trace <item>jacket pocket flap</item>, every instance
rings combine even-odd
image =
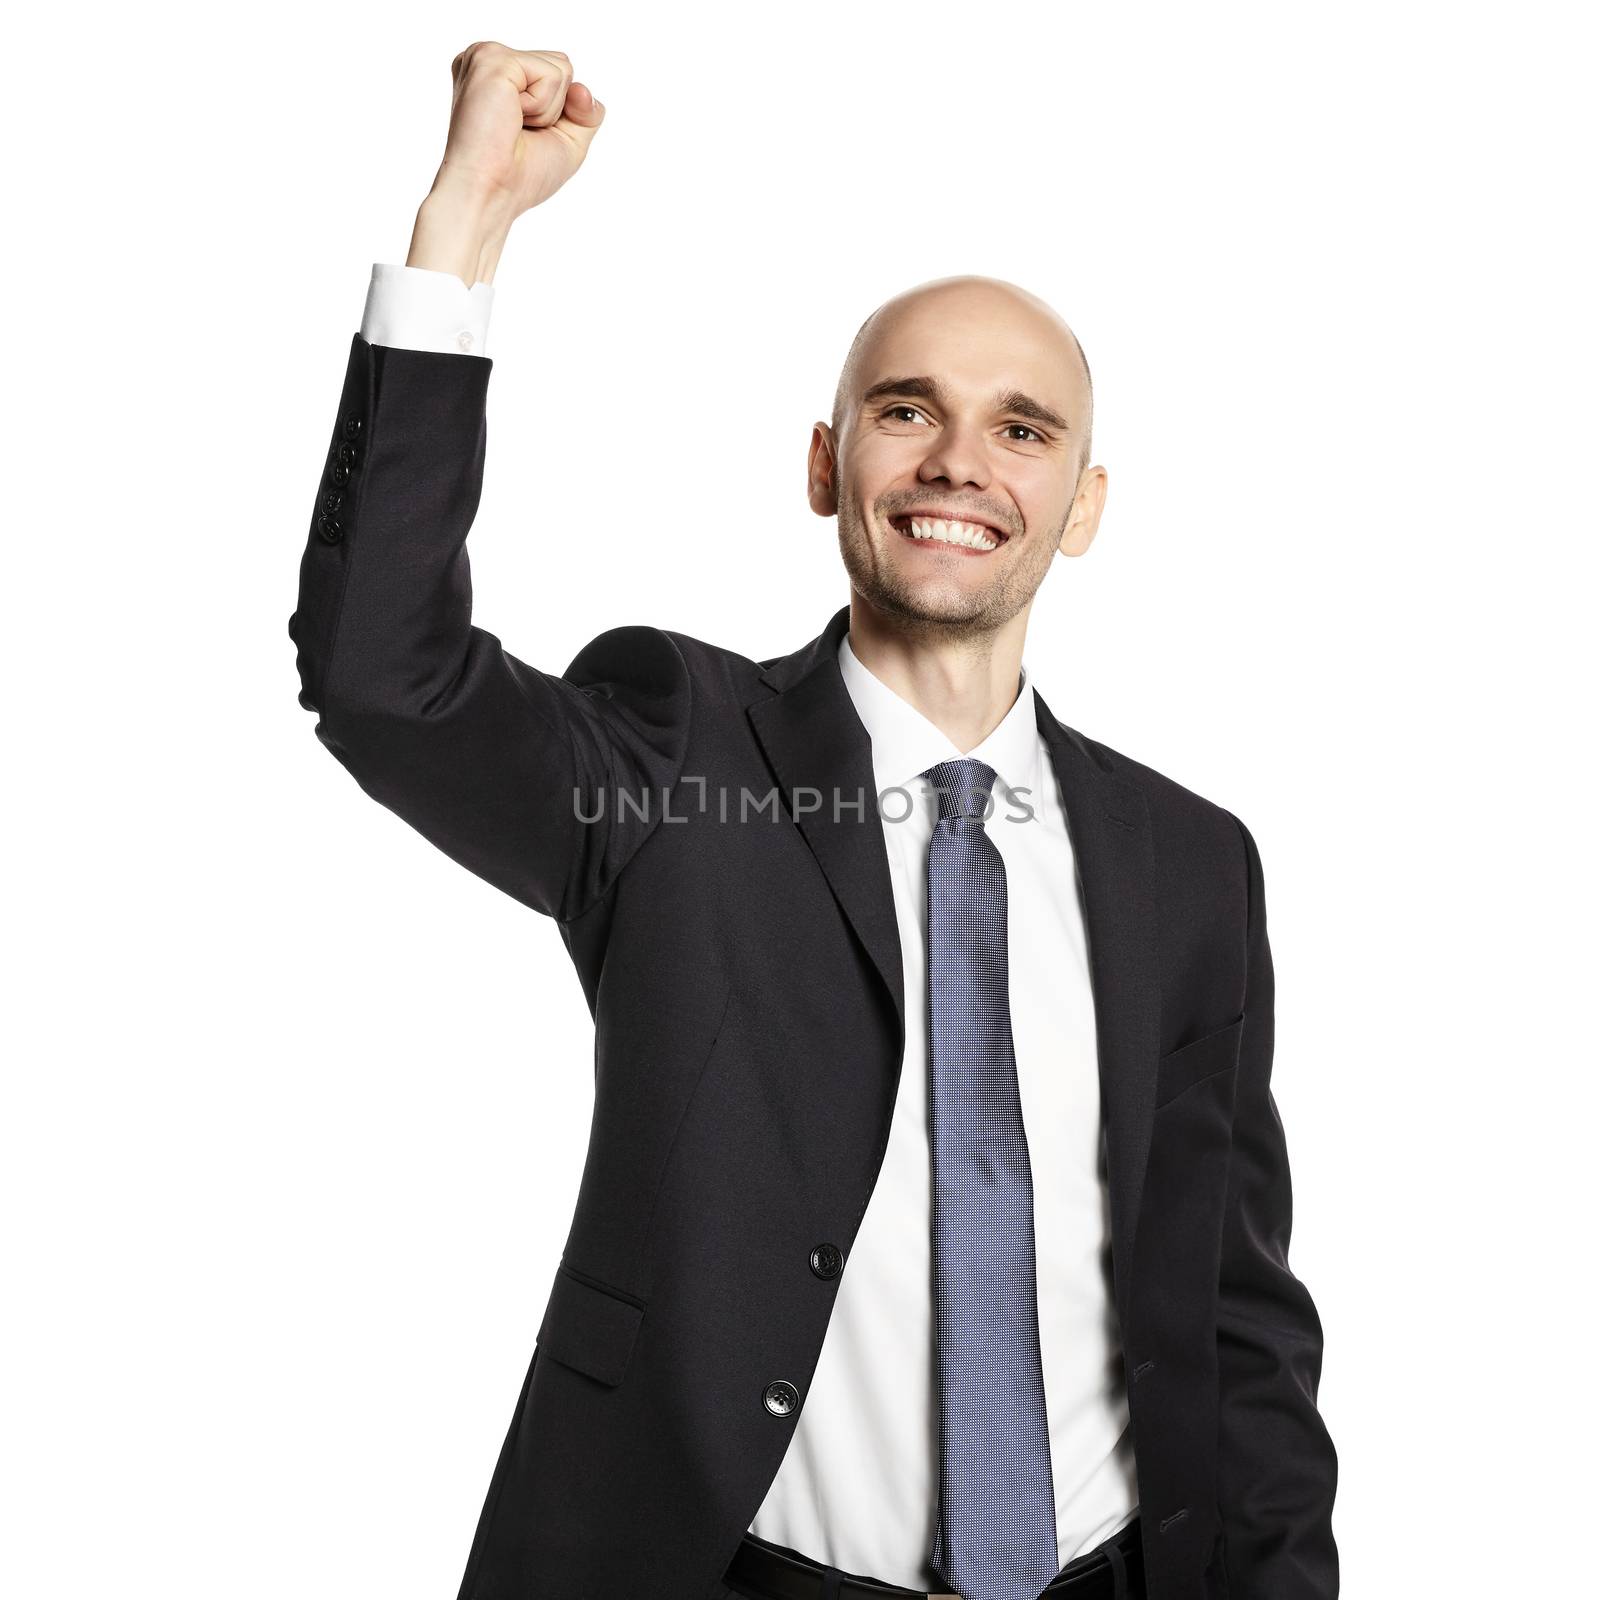
[[[1156,1104],[1158,1108],[1204,1079],[1232,1069],[1236,1066],[1244,1021],[1242,1014],[1231,1023],[1175,1049],[1159,1059],[1156,1075]]]
[[[621,1383],[644,1312],[643,1304],[601,1286],[562,1264],[558,1269],[536,1341],[545,1354],[611,1387]]]

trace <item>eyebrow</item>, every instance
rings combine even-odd
[[[892,377],[874,384],[864,392],[861,404],[865,406],[878,399],[893,395],[922,399],[939,406],[948,406],[948,395],[937,379],[927,376]],[[1050,409],[1020,390],[1013,388],[997,393],[995,409],[1018,415],[1065,432],[1070,430],[1066,421]]]

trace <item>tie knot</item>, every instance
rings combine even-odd
[[[937,763],[920,774],[938,793],[940,822],[956,818],[966,818],[982,826],[993,807],[993,789],[998,777],[995,770],[982,761],[971,758],[958,758]]]

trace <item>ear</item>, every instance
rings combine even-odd
[[[817,515],[825,517],[836,515],[838,508],[838,470],[834,436],[829,423],[817,422],[814,427],[808,454],[807,473],[808,502]]]
[[[1088,550],[1098,528],[1108,489],[1108,474],[1103,466],[1090,466],[1080,477],[1073,504],[1056,553],[1063,556],[1080,556]]]

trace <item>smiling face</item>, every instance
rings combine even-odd
[[[814,428],[809,467],[811,505],[821,515],[837,515],[841,553],[855,591],[904,629],[955,636],[991,634],[1027,609],[1055,554],[1080,555],[1093,538],[1105,492],[1105,469],[1086,467],[1092,402],[1088,374],[1072,333],[1048,306],[1012,285],[986,278],[957,278],[922,286],[884,304],[865,325],[845,365],[833,422]]]

